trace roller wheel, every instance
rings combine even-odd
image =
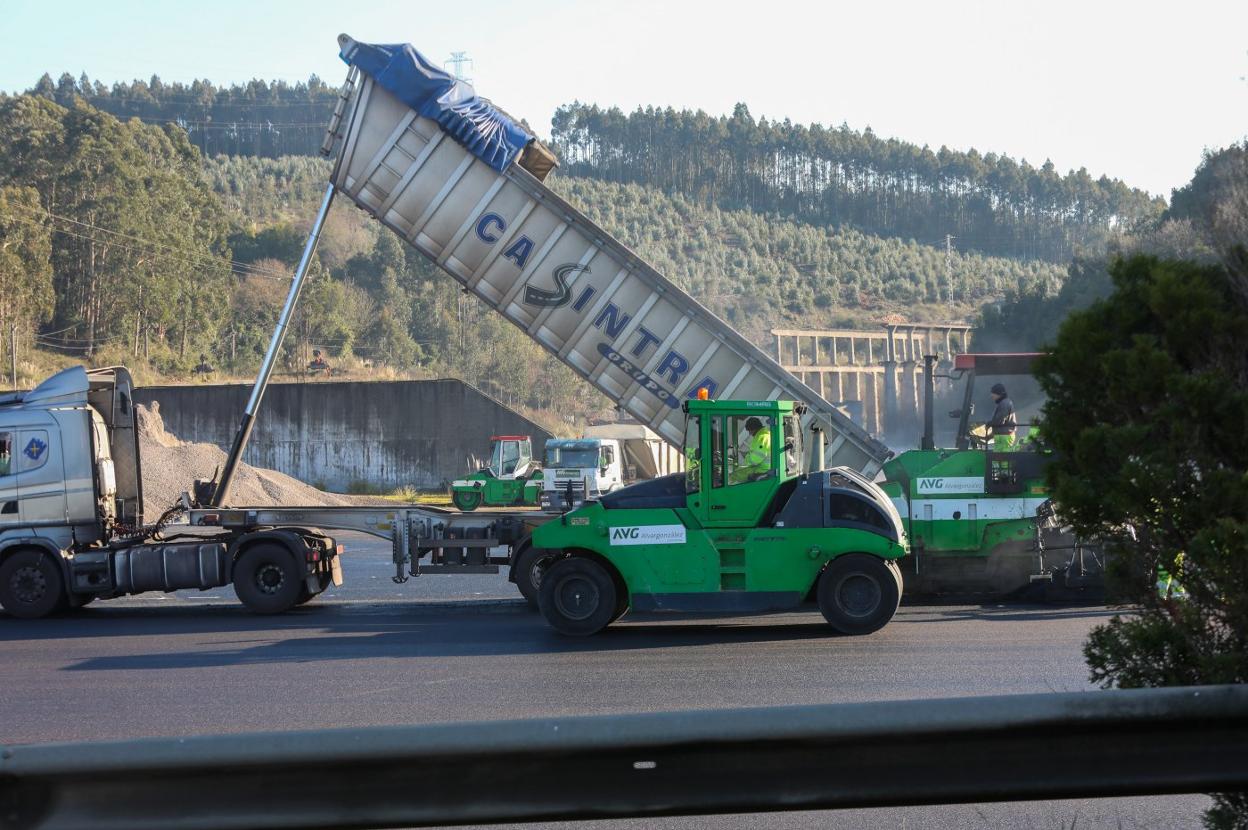
[[[26,550],[10,554],[0,566],[0,605],[10,614],[18,618],[31,619],[43,617],[60,609],[65,599],[64,584],[60,567],[46,552],[34,550]]]
[[[574,556],[557,561],[543,575],[539,592],[539,607],[547,622],[559,633],[571,636],[587,636],[597,633],[606,627],[617,615],[618,593],[613,579],[603,566],[589,559]]]
[[[539,595],[541,582],[554,557],[550,551],[526,545],[517,554],[513,567],[514,580],[521,594],[533,609],[539,609]]]
[[[482,494],[478,491],[455,491],[452,496],[452,503],[459,509],[466,512],[470,512],[476,510],[480,505],[482,501]]]
[[[828,623],[836,630],[848,635],[863,635],[875,632],[888,623],[896,613],[900,600],[899,574],[880,558],[865,554],[846,554],[832,560],[820,577],[817,590],[818,605]]]

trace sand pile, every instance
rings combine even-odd
[[[209,479],[225,465],[226,453],[214,444],[183,442],[166,430],[157,402],[149,407],[141,404],[137,408],[143,477],[145,515],[154,516],[173,504],[183,491],[189,491],[195,478]],[[229,500],[232,505],[283,506],[344,505],[352,503],[348,498],[324,492],[280,472],[251,466],[244,463],[239,466],[234,477]]]

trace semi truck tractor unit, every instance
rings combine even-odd
[[[814,600],[832,628],[846,634],[868,634],[884,626],[895,614],[903,587],[898,562],[907,551],[901,519],[883,490],[848,467],[808,473],[803,448],[802,405],[787,401],[692,400],[683,404],[687,414],[684,447],[689,462],[686,471],[637,484],[606,495],[535,529],[531,544],[550,557],[538,592],[539,609],[553,628],[567,635],[589,635],[601,630],[628,610],[727,613],[752,613],[789,609]],[[759,457],[756,448],[766,446],[766,457]]]
[[[310,599],[341,579],[335,540],[315,529],[260,527],[195,535],[162,536],[162,519],[144,526],[141,466],[130,374],[121,367],[91,370],[73,366],[49,378],[34,389],[0,397],[0,606],[14,616],[32,618],[106,598],[149,591],[214,588],[233,583],[239,599],[254,612],[275,613]]]

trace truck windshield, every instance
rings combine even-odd
[[[598,466],[599,452],[598,447],[555,447],[547,446],[545,451],[544,468],[593,468]]]

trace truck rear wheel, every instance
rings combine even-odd
[[[587,636],[600,632],[617,616],[618,592],[613,579],[603,566],[590,559],[574,556],[557,561],[549,567],[543,576],[539,593],[539,607],[546,620],[556,631],[569,636]]]
[[[298,572],[294,558],[286,548],[276,544],[258,544],[247,549],[235,563],[233,573],[234,590],[238,598],[250,611],[260,614],[272,614],[281,613],[293,607],[300,598],[300,589],[303,584],[303,576]]]
[[[63,577],[59,566],[46,552],[34,550],[26,550],[13,553],[0,564],[0,605],[10,614],[18,618],[31,619],[45,616],[59,609],[65,598]]]
[[[459,509],[466,512],[474,511],[481,504],[482,496],[479,491],[455,491],[452,495],[452,503]]]
[[[899,605],[901,592],[897,576],[884,560],[868,554],[847,554],[832,560],[820,577],[817,589],[817,599],[820,610],[830,625],[839,632],[850,635],[865,635],[877,631],[892,619]]]

